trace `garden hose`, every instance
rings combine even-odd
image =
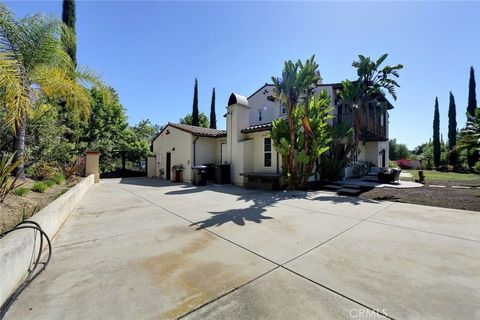
[[[17,288],[10,296],[0,308],[0,319],[4,319],[3,318],[11,305],[26,287],[45,269],[50,260],[52,251],[51,242],[48,236],[38,223],[33,221],[23,221],[18,224],[12,229],[0,234],[0,239],[12,232],[23,229],[33,229],[35,233],[34,236],[34,243],[36,240],[36,232],[38,231],[40,234],[40,245],[38,249],[38,254],[33,265],[28,269],[28,273],[26,278]],[[40,261],[41,256],[43,247],[43,238],[45,238],[47,242],[48,246],[48,255],[46,261]],[[35,249],[35,242],[34,244],[34,251]]]

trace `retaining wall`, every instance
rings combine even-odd
[[[35,242],[33,229],[23,229],[7,234],[4,238],[0,239],[0,305],[2,305],[27,276],[28,270],[33,261],[33,253],[38,252],[39,236]],[[52,240],[69,216],[72,211],[94,183],[94,175],[92,174],[85,178],[65,193],[56,199],[29,219],[38,223],[49,237]]]

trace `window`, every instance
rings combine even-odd
[[[258,121],[262,121],[263,117],[261,116],[263,115],[262,112],[263,114],[262,110],[258,110]]]
[[[271,164],[272,160],[271,143],[271,138],[264,138],[264,167],[271,167],[272,163]]]
[[[285,115],[286,113],[286,107],[283,103],[280,107],[281,109],[281,115]]]

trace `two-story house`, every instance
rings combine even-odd
[[[170,178],[169,172],[172,166],[182,164],[184,168],[184,181],[191,181],[191,166],[214,163],[230,164],[231,178],[233,184],[244,185],[246,181],[245,173],[281,173],[281,158],[272,145],[272,141],[268,134],[272,127],[272,121],[279,117],[286,117],[285,107],[272,98],[274,84],[265,84],[247,98],[232,92],[228,101],[226,117],[226,131],[170,123],[157,135],[152,144],[155,157],[150,159],[148,175],[157,177],[159,170],[165,173],[164,178]],[[388,111],[394,107],[386,100],[388,106],[386,111],[374,106],[365,107],[361,112],[360,144],[354,161],[367,161],[378,167],[388,167]],[[352,124],[353,119],[351,110],[338,103],[337,90],[341,89],[341,83],[329,84],[319,83],[316,89],[317,93],[324,90],[330,95],[331,99],[333,117],[330,121],[331,125],[340,121]],[[351,176],[351,168],[346,168],[345,176]]]

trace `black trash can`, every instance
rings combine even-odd
[[[226,184],[231,183],[230,174],[230,165],[216,165],[215,168],[215,183],[220,184]]]
[[[206,167],[207,181],[215,181],[215,164],[204,164]]]
[[[196,167],[192,167],[192,184],[199,186],[205,186],[207,183],[207,167],[205,166],[194,166]]]

